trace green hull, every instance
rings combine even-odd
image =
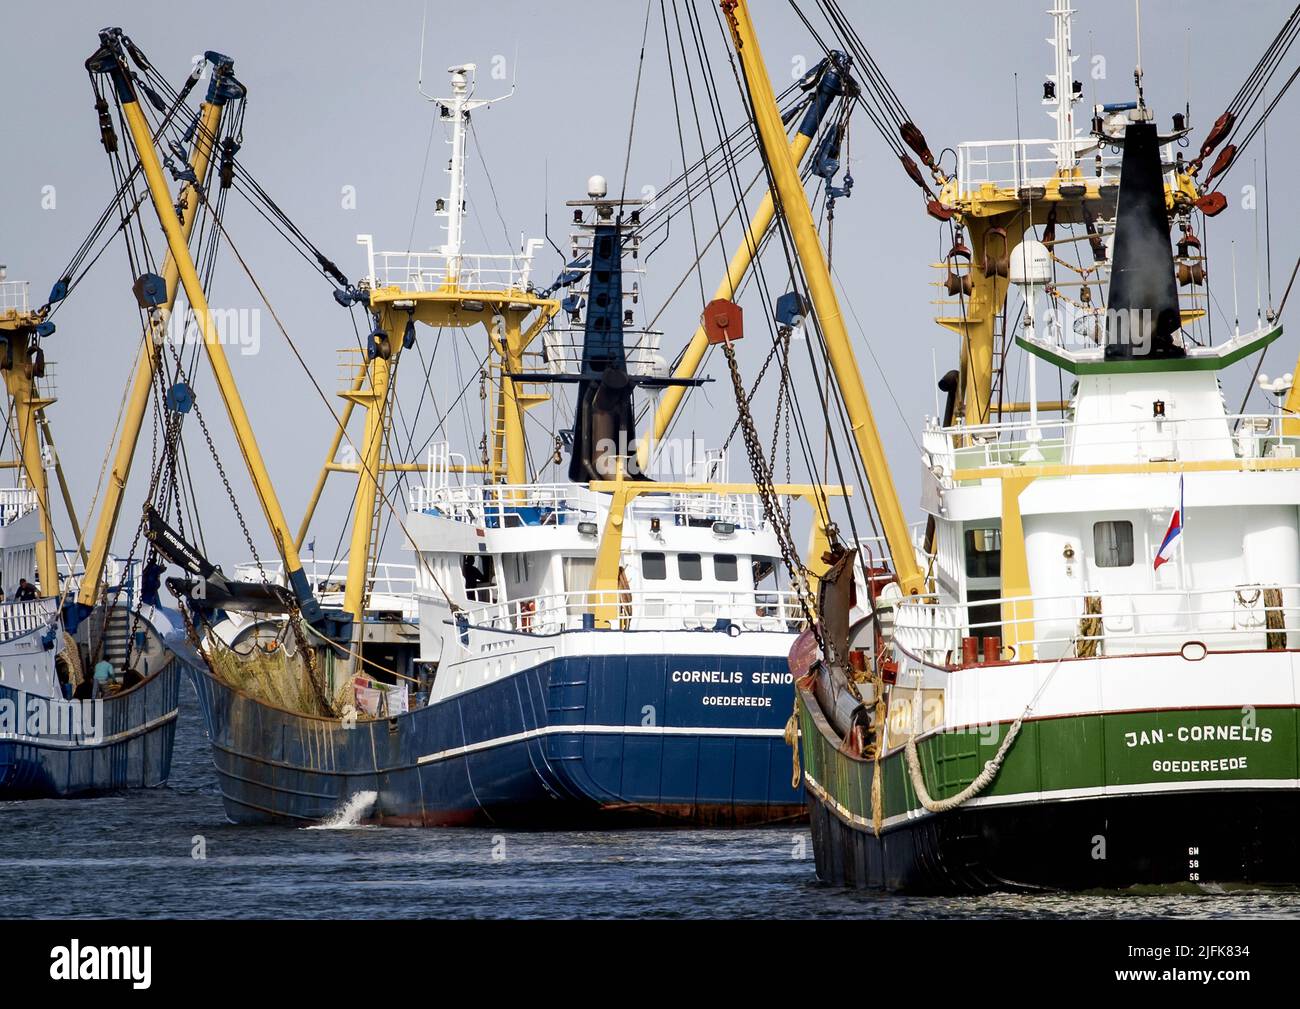
[[[1300,882],[1300,852],[1294,852],[1300,754],[1297,707],[1215,708],[1089,714],[1026,720],[991,785],[952,812],[928,813],[916,795],[902,748],[886,752],[880,763],[882,789],[878,836],[870,798],[875,762],[845,755],[810,692],[800,693],[801,752],[822,877],[830,881],[908,889],[986,889],[1001,886],[1120,886],[1144,883],[1209,881],[1201,869],[1200,837],[1214,835],[1215,881],[1245,879],[1284,883]],[[1003,724],[976,730],[939,731],[921,737],[916,745],[927,791],[935,801],[961,793],[994,755],[1010,726]],[[1020,880],[1009,851],[1022,845],[1043,856]],[[951,868],[954,842],[971,879],[948,888],[941,881],[962,876]],[[1251,846],[1267,855],[1268,866],[1252,864]],[[1260,824],[1234,833],[1233,820]],[[937,881],[925,862],[945,866]],[[1117,836],[1116,823],[1122,821],[1133,836]],[[849,833],[838,840],[817,833]],[[1088,855],[1079,868],[1075,855]],[[1162,832],[1162,815],[1171,827]],[[1137,867],[1127,872],[1117,862]]]

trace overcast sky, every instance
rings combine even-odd
[[[423,0],[299,3],[11,2],[0,13],[0,74],[6,99],[0,109],[0,258],[11,280],[28,279],[38,305],[113,192],[83,65],[105,23],[123,26],[169,80],[180,84],[194,55],[210,48],[229,53],[250,92],[241,160],[297,224],[353,278],[366,270],[357,234],[372,233],[379,249],[427,249],[442,242],[432,202],[446,191],[444,131],[416,89]],[[548,207],[551,237],[564,246],[567,199],[582,197],[589,174],[623,177],[646,5],[639,0],[604,3],[431,2],[425,45],[425,89],[444,94],[449,64],[478,63],[478,96],[516,95],[475,117],[470,155],[466,251],[506,252],[524,235],[541,237]],[[956,364],[956,339],[933,323],[933,262],[947,248],[919,195],[863,115],[851,128],[850,162],[857,189],[837,210],[833,260],[859,358],[906,510],[918,519],[918,428],[934,409],[933,354],[941,373]],[[1042,79],[1052,68],[1046,0],[989,4],[974,18],[970,3],[872,4],[850,1],[842,5],[935,151],[968,140],[1016,137],[1018,92],[1021,136],[1051,136],[1053,129],[1040,104]],[[59,401],[49,413],[82,521],[96,489],[139,338],[129,270],[119,242],[59,313],[48,353],[56,369]],[[1195,145],[1238,88],[1290,11],[1289,0],[1231,3],[1149,1],[1142,6],[1147,95],[1164,125],[1190,96]],[[296,527],[331,436],[331,417],[270,318],[262,316],[258,354],[232,353],[232,363],[290,523]],[[327,393],[337,388],[337,349],[356,344],[352,325],[325,285],[241,198],[230,199],[225,221],[282,321]],[[418,445],[467,381],[474,386],[447,423],[454,447],[475,455],[481,407],[472,375],[484,347],[482,331],[445,335],[433,360],[433,332],[421,332],[422,364],[413,354],[402,369],[398,435],[413,424]],[[652,0],[628,174],[628,193],[661,185],[682,167],[659,0]],[[1076,74],[1102,102],[1131,98],[1135,49],[1131,1],[1079,2],[1075,26]],[[1219,325],[1232,313],[1228,241],[1236,239],[1242,316],[1254,316],[1256,213],[1244,208],[1241,187],[1263,176],[1263,144],[1257,140],[1226,188],[1230,208],[1209,229]],[[210,555],[228,565],[248,553],[196,424],[186,440]],[[759,0],[751,5],[777,91],[821,54],[786,2]],[[264,555],[272,551],[206,363],[194,383],[237,497]],[[717,445],[736,415],[725,368],[718,357],[706,369],[717,382],[691,395],[678,430]],[[658,308],[690,267],[690,229],[684,214],[674,223],[672,241],[649,259],[643,308]],[[704,40],[730,126],[742,123],[727,47],[709,3],[699,3]],[[1276,112],[1268,138],[1275,193],[1287,192],[1286,166],[1297,162],[1296,95]],[[352,481],[335,476],[313,528],[320,556],[333,554],[351,501]],[[1295,209],[1280,201],[1271,211],[1273,283],[1278,299],[1297,254]],[[659,320],[669,358],[689,338],[701,305],[694,276]],[[223,253],[210,294],[216,308],[260,308],[260,300],[228,253]],[[150,449],[145,434],[116,546],[126,550],[143,500]],[[768,348],[765,327],[754,324],[738,354],[748,382]],[[530,422],[530,448],[539,462],[547,456],[551,410],[541,407]],[[1294,368],[1294,334],[1276,347],[1264,370],[1276,374]],[[770,381],[754,407],[759,431],[770,432],[775,388]],[[1252,370],[1246,363],[1224,382],[1233,411]],[[807,374],[796,375],[808,424],[821,437]],[[723,251],[705,256],[704,286],[711,292],[722,270]],[[683,101],[689,159],[699,155],[693,112]],[[548,248],[535,271],[545,283],[562,263]],[[385,559],[405,560],[396,529],[386,538]],[[732,451],[732,478],[748,475],[738,439]],[[784,267],[778,254],[765,262],[775,285]],[[1105,58],[1105,79],[1092,79],[1097,55]],[[825,33],[813,2],[802,7]],[[685,88],[674,29],[679,92]],[[704,114],[705,141],[717,135]],[[745,306],[762,311],[750,291]]]

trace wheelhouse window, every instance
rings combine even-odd
[[[643,579],[649,581],[665,580],[667,576],[666,554],[662,553],[642,553],[641,558],[641,571]]]
[[[1101,521],[1094,523],[1094,559],[1098,567],[1113,568],[1133,566],[1134,560],[1134,549],[1133,526],[1130,521]]]
[[[494,558],[490,555],[478,554],[462,555],[461,564],[461,572],[464,579],[467,596],[472,600],[485,603],[496,603],[496,579]]]
[[[679,577],[685,581],[701,581],[703,577],[702,559],[699,553],[683,553],[678,555],[678,567]]]
[[[1001,542],[1001,528],[985,528],[969,529],[965,531],[965,566],[967,578],[995,578],[1000,576]]]
[[[778,588],[776,573],[777,560],[773,558],[757,557],[752,560],[752,571],[754,583],[756,587],[762,586],[766,580],[770,579],[772,588]]]
[[[723,582],[738,582],[738,563],[736,555],[714,554],[714,568],[716,580]]]

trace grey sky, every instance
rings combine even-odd
[[[112,192],[83,64],[104,24],[122,25],[170,80],[180,83],[194,54],[212,48],[230,54],[250,92],[242,160],[297,223],[353,278],[365,272],[357,233],[372,233],[380,249],[428,248],[442,239],[430,210],[446,185],[441,127],[434,132],[422,195],[416,204],[434,112],[414,89],[423,2],[321,3],[19,3],[0,13],[0,64],[6,98],[0,116],[0,257],[11,279],[27,279],[38,304]],[[480,98],[501,94],[517,78],[516,96],[474,118],[478,150],[470,146],[467,251],[504,252],[523,234],[540,237],[547,205],[552,237],[564,245],[566,199],[580,197],[590,173],[604,173],[616,189],[623,170],[645,3],[433,3],[426,43],[426,91],[445,92],[447,65],[477,62]],[[833,255],[861,363],[907,513],[917,517],[918,463],[913,437],[933,404],[932,351],[938,351],[940,373],[955,364],[956,339],[933,324],[931,263],[943,254],[939,229],[865,117],[858,114],[851,136],[851,165],[858,187],[837,213]],[[843,4],[863,39],[936,150],[967,140],[1016,136],[1015,73],[1019,74],[1020,134],[1047,137],[1053,128],[1039,104],[1042,80],[1051,67],[1045,0],[985,5],[977,18],[968,3]],[[55,434],[83,521],[97,483],[139,336],[126,262],[119,242],[59,314],[48,354],[57,362],[59,402],[50,412]],[[1233,4],[1148,0],[1143,9],[1147,95],[1163,125],[1186,99],[1186,28],[1192,28],[1190,95],[1196,145],[1241,83],[1291,8],[1286,0]],[[262,318],[260,354],[231,358],[290,523],[296,526],[330,437],[330,416],[268,316]],[[352,326],[329,290],[241,199],[231,197],[225,222],[319,381],[331,396],[337,386],[336,349],[355,343]],[[653,1],[628,180],[629,193],[667,181],[681,166],[658,3]],[[1134,54],[1132,2],[1079,2],[1074,37],[1079,76],[1101,101],[1130,98]],[[1264,148],[1258,139],[1225,188],[1230,207],[1209,229],[1217,328],[1233,304],[1227,241],[1236,238],[1242,320],[1254,313],[1254,214],[1242,208],[1241,192]],[[187,439],[210,554],[229,563],[247,553],[195,424]],[[784,1],[757,0],[752,6],[776,90],[790,81],[796,56],[813,63],[820,53]],[[268,538],[205,363],[196,380],[200,403],[260,549],[270,555]],[[718,381],[691,397],[678,430],[717,444],[736,413],[719,358],[707,370]],[[482,352],[482,333],[445,335],[429,379],[439,410],[446,409]],[[684,214],[674,223],[672,242],[650,260],[645,302],[656,309],[690,263],[690,228]],[[1268,138],[1275,195],[1287,192],[1285,168],[1297,160],[1296,100],[1291,94],[1272,120]],[[698,5],[714,73],[732,126],[740,125],[736,88],[711,3]],[[1279,199],[1271,212],[1275,301],[1297,256],[1295,207]],[[314,527],[320,555],[332,553],[350,500],[350,480],[334,477]],[[231,256],[224,251],[210,297],[214,307],[257,307],[260,303]],[[690,336],[700,307],[693,277],[660,322],[669,356]],[[146,434],[123,515],[117,549],[126,550],[142,500],[150,451]],[[415,354],[403,365],[400,425],[412,420],[426,391]],[[748,381],[767,350],[758,319],[739,354]],[[1275,347],[1264,369],[1273,375],[1294,368],[1294,336]],[[1251,367],[1239,364],[1225,382],[1234,411]],[[704,285],[711,292],[722,270],[723,251],[705,256]],[[805,373],[799,386],[811,431],[822,432]],[[771,383],[754,410],[760,431],[771,431]],[[536,273],[547,282],[561,263],[548,249]],[[1091,81],[1090,54],[1106,56],[1106,80]],[[435,407],[423,404],[416,441],[428,436]],[[539,460],[547,449],[541,426],[532,426],[530,447]],[[739,439],[732,451],[732,476],[746,475]],[[404,559],[395,530],[384,549],[387,560]],[[687,119],[687,157],[698,156],[693,117]],[[507,81],[492,79],[493,58],[505,59]],[[766,260],[774,284],[781,285],[779,254]],[[713,215],[706,200],[698,206],[702,231]],[[465,400],[476,423],[480,405],[473,389]],[[54,186],[55,209],[42,208],[46,186]],[[449,433],[466,450],[459,417]],[[343,206],[347,186],[355,187],[355,210]],[[706,140],[715,135],[706,109],[701,109]],[[421,331],[426,356],[434,334]],[[545,406],[534,415],[549,428]]]

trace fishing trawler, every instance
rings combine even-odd
[[[735,825],[786,822],[804,815],[784,738],[794,699],[786,655],[807,617],[807,594],[780,581],[790,533],[774,528],[772,502],[791,497],[822,503],[844,489],[814,485],[729,483],[723,456],[689,456],[680,479],[649,479],[637,463],[634,394],[688,388],[703,380],[666,370],[657,356],[659,334],[635,324],[638,287],[623,278],[637,268],[641,201],[612,198],[598,175],[573,208],[576,233],[561,277],[545,292],[531,282],[536,240],[509,256],[472,255],[462,249],[467,123],[485,100],[473,98],[473,65],[451,68],[451,97],[437,101],[451,144],[445,242],[435,253],[376,253],[367,235],[367,276],[335,293],[344,306],[363,305],[374,325],[347,373],[341,419],[312,507],[329,471],[357,476],[346,578],[325,619],[292,636],[281,617],[232,617],[237,605],[216,612],[185,584],[198,627],[196,681],[228,817],[238,822],[313,823],[347,810],[358,821],[405,825],[506,824],[531,828],[585,825]],[[398,359],[417,345],[420,326],[484,330],[493,404],[477,462],[441,443],[419,464],[392,459],[392,408]],[[419,643],[395,640],[394,628],[416,626],[402,607],[376,605],[380,521],[389,514],[400,525],[414,553]],[[546,454],[552,466],[569,454],[567,474],[550,483],[531,479],[524,416],[559,386],[575,390],[572,426]],[[829,60],[805,82],[793,145],[802,154],[845,82]],[[707,345],[741,337],[741,317],[727,301],[707,309],[695,339]],[[391,472],[422,473],[404,516],[390,499],[383,478]],[[312,581],[302,568],[277,580],[283,592],[299,592]],[[364,435],[354,443],[345,428],[353,405],[365,410]],[[751,247],[732,262],[731,289],[748,265]],[[769,200],[750,226],[759,235],[773,218]],[[354,462],[334,461],[345,438]]]
[[[818,874],[826,882],[910,892],[1123,887],[1141,884],[1297,884],[1300,861],[1300,798],[1296,737],[1300,636],[1300,421],[1293,375],[1260,382],[1277,403],[1272,413],[1235,413],[1225,401],[1223,374],[1234,363],[1254,360],[1283,334],[1277,314],[1261,306],[1253,323],[1214,328],[1208,312],[1205,225],[1227,202],[1215,189],[1240,149],[1227,144],[1205,175],[1202,165],[1241,123],[1249,96],[1222,116],[1195,158],[1185,160],[1178,142],[1190,131],[1185,112],[1163,130],[1146,98],[1140,67],[1135,97],[1097,105],[1090,132],[1075,127],[1083,87],[1072,76],[1070,4],[1057,0],[1051,9],[1055,66],[1043,93],[1055,138],[963,144],[937,198],[952,250],[941,264],[941,325],[961,339],[961,368],[944,379],[948,407],[923,428],[923,507],[930,521],[923,543],[892,536],[893,572],[858,574],[866,602],[860,612],[821,613],[830,640],[796,649],[803,764]],[[1004,361],[1019,352],[1028,383],[1028,402],[1013,403]],[[1057,371],[1068,397],[1050,403],[1038,399],[1042,370]],[[1023,326],[1007,313],[1008,288],[1023,302]]]
[[[47,465],[57,458],[44,411],[56,402],[42,344],[54,328],[47,318],[49,305],[34,311],[29,308],[27,283],[0,279],[0,337],[4,342],[4,373],[17,458],[7,466],[20,474],[20,485],[0,491],[0,572],[7,595],[0,605],[0,799],[74,797],[163,784],[168,777],[178,702],[179,671],[158,628],[172,629],[164,611],[133,604],[130,573],[121,574],[110,557],[110,599],[75,637],[62,611],[64,593],[75,588],[81,573],[74,564],[60,571],[49,504]],[[103,656],[113,663],[114,677],[91,690],[93,659]],[[101,649],[94,655],[88,645],[93,628]]]
[[[221,193],[237,143],[244,91],[227,56],[211,51],[192,63],[179,92],[173,92],[138,48],[117,29],[106,29],[86,66],[95,93],[101,144],[113,167],[116,192],[55,283],[42,307],[29,309],[27,284],[0,284],[0,335],[4,340],[3,366],[22,485],[7,492],[0,537],[6,591],[0,659],[0,795],[6,797],[81,796],[164,784],[169,776],[183,665],[196,659],[187,649],[186,615],[162,602],[163,554],[151,547],[139,558],[136,546],[149,541],[149,519],[186,510],[176,453],[183,418],[192,411],[202,422],[169,328],[184,265],[195,269],[187,247],[210,192]],[[116,217],[133,267],[161,261],[161,275],[147,269],[131,278],[143,325],[139,351],[109,448],[113,463],[102,471],[95,498],[101,505],[94,533],[86,538],[80,529],[45,411],[54,403],[52,370],[45,358],[44,342],[56,329],[52,318],[102,257],[93,254]],[[155,203],[161,224],[176,241],[166,257],[152,258],[142,226],[137,243],[126,226],[144,204],[131,193],[138,171],[145,175],[156,195],[167,191],[159,162],[129,167],[99,83],[110,68],[123,74],[127,51],[137,70],[136,84],[161,116],[157,136],[171,130],[165,162],[180,185],[177,198]],[[140,433],[149,413],[160,419],[166,452],[154,461],[148,508],[126,558],[110,553]],[[50,506],[47,468],[56,474],[75,546],[59,557]],[[155,138],[137,103],[128,112],[136,143]],[[209,85],[196,111],[184,99],[206,76]],[[19,580],[34,573],[33,587],[14,599]],[[155,87],[175,96],[168,107]]]

